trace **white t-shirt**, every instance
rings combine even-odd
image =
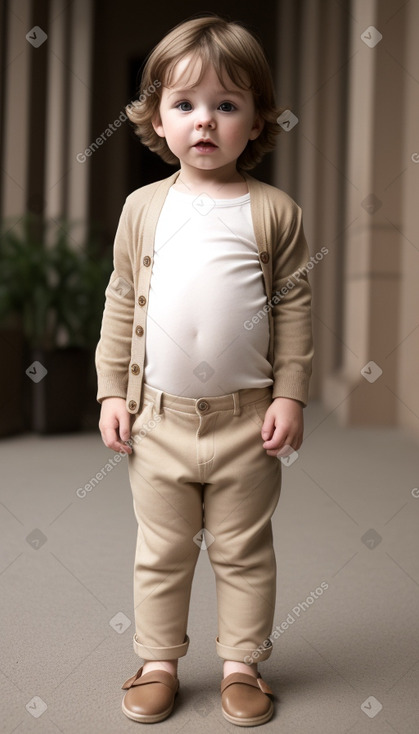
[[[267,302],[252,221],[249,194],[231,199],[213,199],[205,194],[197,195],[180,192],[172,187],[168,193],[157,223],[145,336],[145,382],[155,388],[177,395],[195,398],[220,395],[246,388],[267,386],[273,383],[272,367],[267,358],[269,342],[269,324],[266,312],[250,330],[244,326]]]

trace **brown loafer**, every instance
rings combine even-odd
[[[265,723],[271,719],[274,709],[273,702],[268,696],[274,697],[273,692],[267,683],[263,680],[259,673],[257,678],[249,674],[239,673],[232,673],[222,680],[221,687],[222,713],[229,722],[241,726],[255,726]]]
[[[133,720],[144,723],[153,723],[161,721],[169,716],[173,709],[176,695],[179,689],[179,679],[168,672],[163,670],[155,670],[142,675],[143,666],[130,678],[123,684],[122,689],[128,689],[122,701],[122,710],[127,717]]]

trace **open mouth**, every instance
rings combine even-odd
[[[193,147],[200,148],[215,149],[217,146],[213,143],[209,141],[200,141]]]

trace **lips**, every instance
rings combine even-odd
[[[207,148],[215,147],[213,148],[218,147],[210,139],[201,139],[196,143],[194,147],[209,147]]]

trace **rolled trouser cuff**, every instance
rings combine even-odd
[[[185,635],[185,639],[183,643],[175,646],[163,647],[157,647],[144,645],[140,643],[135,633],[134,635],[133,640],[133,645],[135,653],[146,660],[173,660],[186,655],[190,641],[188,635]]]
[[[238,662],[243,662],[249,665],[263,661],[269,658],[272,652],[272,644],[271,640],[267,639],[260,646],[253,648],[244,648],[232,647],[221,644],[217,635],[215,639],[216,645],[216,652],[221,658]]]

